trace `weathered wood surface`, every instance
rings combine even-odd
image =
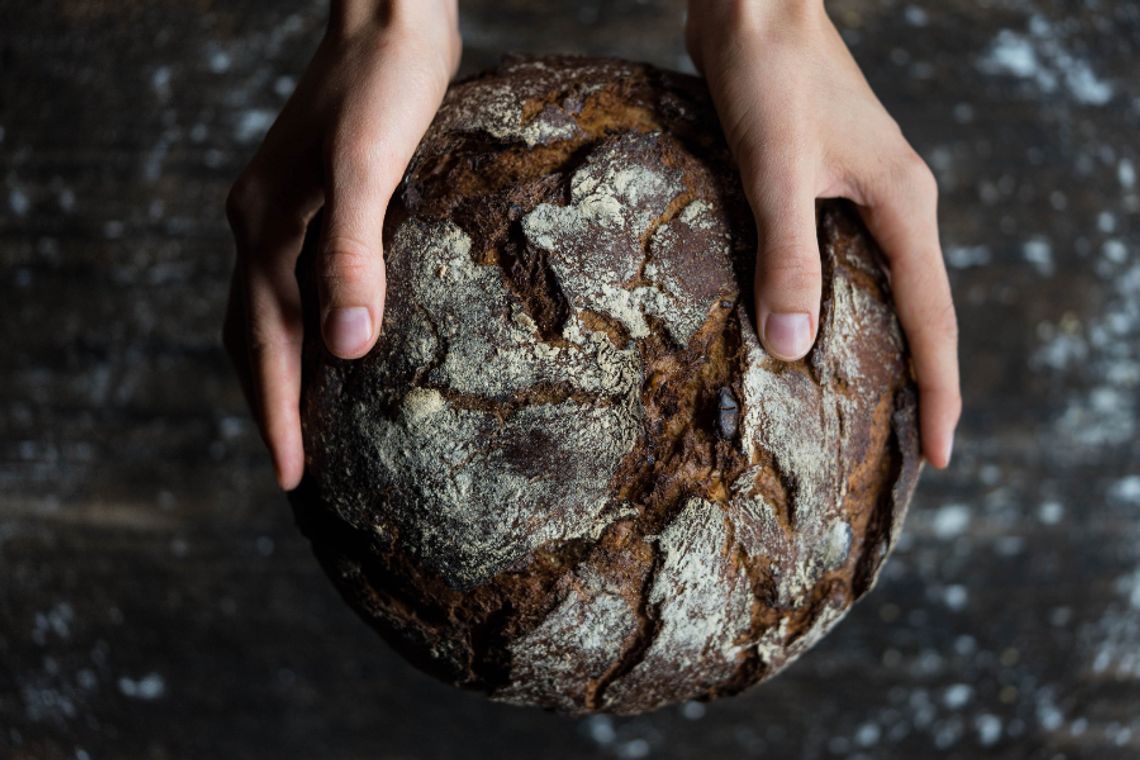
[[[439,685],[399,661],[339,600],[294,527],[217,339],[232,251],[221,209],[226,190],[292,86],[320,34],[324,0],[114,3],[97,0],[0,1],[0,503],[0,756],[12,757],[738,758],[1134,758],[1140,755],[1140,152],[1140,7],[1131,2],[839,0],[829,5],[875,88],[941,178],[943,240],[960,311],[966,408],[952,471],[924,475],[903,542],[876,590],[818,648],[775,680],[736,698],[628,719],[571,719],[498,705]],[[605,52],[681,67],[681,2],[464,2],[465,72],[484,66],[506,49]]]

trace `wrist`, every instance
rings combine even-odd
[[[822,0],[689,0],[688,11],[684,31],[685,45],[696,68],[707,76],[711,73],[707,67],[715,68],[725,60],[725,55],[738,48],[741,43],[767,45],[789,40],[811,40],[813,32],[824,28],[829,21]]]
[[[687,27],[699,37],[706,36],[719,39],[741,33],[762,33],[777,32],[790,25],[800,26],[816,21],[826,16],[823,0],[688,0]]]
[[[426,29],[442,29],[453,30],[458,37],[458,9],[457,0],[330,0],[330,11],[328,23],[328,35],[340,38],[351,38],[364,34],[394,31],[422,31]]]
[[[330,0],[330,11],[326,33],[326,41],[335,47],[356,43],[369,44],[383,38],[397,37],[418,40],[425,50],[439,54],[449,72],[448,79],[458,66],[462,45],[458,22],[458,0]]]

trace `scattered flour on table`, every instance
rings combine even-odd
[[[1004,29],[999,32],[977,64],[982,73],[1012,76],[1034,82],[1041,91],[1048,93],[1060,91],[1079,104],[1097,106],[1107,104],[1114,97],[1114,88],[1111,83],[1097,76],[1089,62],[1079,57],[1068,49],[1062,32],[1042,16],[1034,15],[1030,20],[1027,32]]]

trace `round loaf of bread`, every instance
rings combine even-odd
[[[346,362],[328,355],[319,336],[311,238],[298,264],[306,320],[302,412],[307,474],[291,497],[298,521],[326,570],[350,604],[407,659],[449,683],[484,691],[494,699],[574,713],[639,713],[681,700],[730,695],[774,674],[820,639],[871,586],[896,537],[919,473],[915,387],[878,252],[851,205],[837,200],[820,204],[818,233],[825,279],[817,342],[805,360],[785,364],[764,353],[753,322],[754,224],[704,84],[697,78],[615,59],[509,58],[495,70],[453,85],[386,213],[387,296],[380,339],[366,358]]]

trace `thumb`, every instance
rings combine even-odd
[[[378,337],[383,314],[386,285],[386,275],[382,247],[382,229],[385,210],[396,182],[390,175],[402,172],[403,166],[385,166],[372,157],[377,147],[361,140],[355,147],[338,149],[329,159],[330,175],[326,181],[326,200],[321,243],[318,253],[318,292],[321,305],[321,329],[325,344],[331,353],[343,359],[359,358],[370,350]]]
[[[814,195],[805,182],[780,178],[764,180],[762,186],[750,195],[757,226],[758,240],[755,281],[757,332],[766,350],[776,358],[787,361],[798,360],[808,353],[814,343],[818,326],[822,281],[820,252],[818,245]]]
[[[397,54],[404,49],[396,47],[396,59],[376,68],[379,74],[342,118],[339,128],[326,148],[325,213],[317,267],[323,341],[331,352],[344,359],[358,358],[370,350],[378,338],[383,317],[386,283],[382,233],[386,209],[420,140],[429,125],[446,89],[446,78],[422,76],[413,81],[419,85],[417,97],[397,97],[408,83],[409,67],[403,65]]]

